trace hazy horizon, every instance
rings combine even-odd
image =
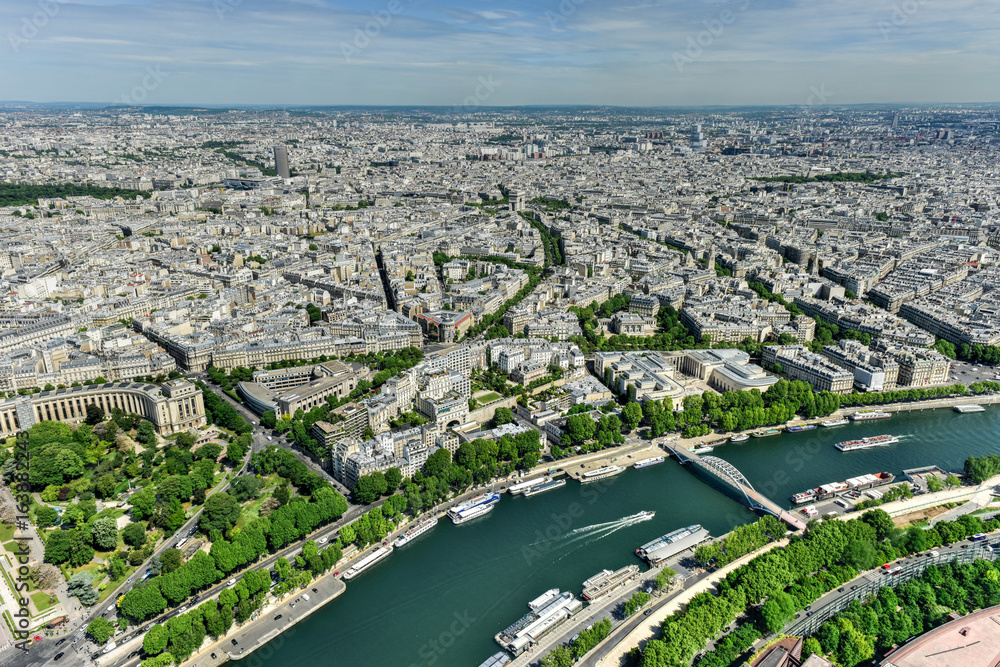
[[[821,5],[800,0],[747,0],[686,2],[570,0],[417,3],[413,0],[345,1],[305,0],[16,0],[0,6],[0,20],[6,27],[6,65],[0,75],[5,95],[15,101],[194,106],[585,106],[639,107],[990,103],[1000,100],[998,41],[1000,7],[980,0],[958,0],[944,4],[921,0],[849,0]]]

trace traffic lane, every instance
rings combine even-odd
[[[641,614],[624,623],[617,628],[613,629],[609,638],[615,641],[605,641],[603,645],[597,649],[592,651],[585,656],[581,664],[591,667],[597,665],[623,640],[643,622],[649,622],[647,617],[685,591],[696,584],[709,575],[707,571],[686,580],[675,590],[651,606]]]
[[[815,601],[797,614],[793,621],[797,622],[811,616],[827,606],[845,597],[850,597],[852,592],[864,585],[864,580],[873,583],[880,583],[884,581],[888,585],[889,581],[885,570],[881,568],[866,571],[842,586],[829,592]],[[922,561],[929,559],[934,552],[942,553],[943,552],[952,553],[970,548],[973,543],[966,540],[923,552],[894,561],[892,565],[904,567],[911,565],[918,564]]]

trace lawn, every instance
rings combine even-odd
[[[58,604],[58,599],[50,603],[50,598],[49,594],[42,591],[39,591],[29,595],[39,615],[48,609]]]
[[[3,544],[3,548],[7,551],[13,554],[20,553],[20,548],[16,541],[11,540]]]
[[[9,525],[4,523],[0,523],[0,542],[6,542],[12,539],[15,531],[14,525]]]
[[[481,396],[474,397],[482,404],[487,404],[498,399],[503,398],[497,392],[491,392],[485,395]]]

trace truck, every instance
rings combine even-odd
[[[110,640],[104,648],[103,647],[102,653],[106,654],[118,647],[114,640]]]

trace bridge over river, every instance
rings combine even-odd
[[[806,522],[757,491],[753,487],[743,474],[731,464],[724,460],[713,456],[701,456],[678,444],[667,443],[666,447],[677,459],[682,464],[690,463],[702,471],[722,482],[726,489],[730,490],[738,500],[742,500],[753,510],[769,513],[784,522],[794,530],[805,530]]]

